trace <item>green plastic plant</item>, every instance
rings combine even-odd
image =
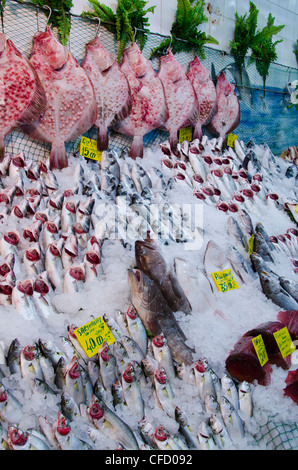
[[[159,57],[165,54],[170,46],[173,53],[183,52],[193,52],[203,58],[205,58],[204,45],[207,43],[219,44],[217,40],[198,29],[200,25],[208,21],[208,20],[204,13],[205,1],[203,0],[177,0],[177,6],[175,18],[171,28],[171,36],[167,38],[157,47],[151,50],[151,58],[155,57]]]
[[[72,0],[61,0],[63,1],[55,0],[32,0],[34,4],[43,8],[47,6],[51,8],[51,14],[49,20],[49,25],[53,27],[57,27],[60,40],[63,45],[67,45],[71,27],[71,22],[70,11],[73,6]]]
[[[272,41],[272,37],[264,38],[262,41],[252,45],[252,54],[251,59],[255,61],[257,70],[261,77],[262,77],[263,83],[264,97],[265,95],[265,86],[267,77],[269,73],[269,68],[271,63],[277,60],[276,45],[284,40],[281,39],[274,42]],[[267,26],[262,31],[270,30],[273,26],[275,18],[272,17],[271,12],[268,17]]]
[[[132,43],[137,42],[142,51],[147,40],[148,33],[150,32],[148,28],[150,25],[148,17],[146,15],[149,13],[154,13],[155,6],[152,6],[146,9],[145,8],[148,2],[143,0],[118,0],[115,14],[111,8],[96,0],[88,0],[94,10],[81,12],[83,17],[96,17],[100,19],[104,27],[109,31],[115,34],[118,42],[118,51],[117,58],[120,63],[123,52],[128,43]]]
[[[256,7],[253,2],[250,2],[249,14],[245,13],[242,17],[236,12],[235,16],[236,20],[234,33],[234,37],[230,44],[231,53],[234,57],[236,65],[239,71],[241,81],[240,85],[242,85],[242,81],[245,58],[249,49],[257,51],[258,58],[260,58],[263,52],[266,61],[269,47],[271,51],[273,46],[269,45],[273,35],[278,34],[284,27],[284,25],[280,26],[273,26],[274,19],[270,13],[267,25],[260,31],[256,32],[257,30],[258,15],[259,11]],[[267,43],[267,44],[262,51],[262,44]]]
[[[298,38],[294,44],[293,51],[296,57],[297,63],[298,61]]]

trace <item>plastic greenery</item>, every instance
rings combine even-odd
[[[183,52],[181,51],[190,52],[192,51],[196,54],[205,59],[204,46],[207,43],[219,44],[217,40],[198,29],[200,25],[208,21],[208,20],[204,13],[205,1],[203,0],[177,0],[176,16],[171,28],[171,37],[167,38],[157,47],[151,50],[151,58],[164,55],[170,46],[173,53]]]
[[[296,57],[297,63],[298,61],[298,38],[294,44],[293,51]]]
[[[149,13],[154,13],[155,6],[152,6],[146,9],[145,8],[148,2],[143,0],[118,0],[115,14],[111,8],[96,0],[89,0],[89,3],[93,6],[93,11],[84,11],[81,16],[88,17],[96,17],[100,19],[104,27],[109,31],[115,34],[118,42],[118,53],[117,58],[120,63],[123,51],[129,42],[133,43],[137,42],[141,50],[143,49],[147,39],[147,34],[151,31],[147,28],[151,25],[146,15]]]
[[[244,65],[244,60],[249,48],[256,51],[259,59],[264,54],[263,58],[268,61],[268,52],[269,48],[272,49],[270,43],[272,36],[279,33],[283,29],[284,25],[280,26],[273,26],[274,19],[270,13],[269,16],[266,28],[265,26],[262,31],[256,32],[259,11],[256,7],[253,2],[250,1],[249,15],[239,16],[237,12],[235,13],[236,22],[233,40],[230,43],[231,53],[234,57],[236,66],[238,67],[241,79],[241,86],[242,84],[242,72]],[[262,44],[266,43],[263,51],[262,48]]]
[[[269,73],[269,69],[271,62],[273,62],[277,59],[276,46],[279,42],[283,42],[280,40],[273,42],[272,37],[268,37],[263,39],[262,41],[252,45],[252,60],[255,59],[256,67],[258,72],[263,79],[264,97],[265,95],[265,85],[267,77]],[[268,17],[267,26],[262,31],[270,30],[273,26],[275,18],[270,13]]]
[[[52,11],[49,20],[49,25],[53,27],[57,27],[59,35],[60,40],[63,45],[67,45],[68,39],[70,32],[71,26],[71,22],[70,11],[73,6],[72,0],[61,0],[63,1],[55,0],[32,0],[34,4],[39,6],[43,8],[47,6],[51,8]]]

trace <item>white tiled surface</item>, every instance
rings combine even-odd
[[[293,50],[294,41],[298,38],[298,0],[253,0],[259,11],[258,24],[259,29],[266,25],[269,12],[275,17],[275,25],[285,24],[285,28],[281,31],[279,35],[274,36],[274,40],[283,39],[283,42],[277,45],[278,58],[276,62],[291,67],[297,67],[297,63]],[[229,52],[229,42],[233,37],[235,21],[235,12],[241,15],[249,12],[249,0],[206,0],[206,15],[208,19],[208,23],[202,25],[202,30],[216,38],[219,42],[219,46],[211,46]],[[174,18],[177,4],[177,0],[149,0],[147,6],[156,5],[155,13],[148,15],[151,30],[161,34],[168,35]],[[74,6],[73,13],[80,14],[82,10],[90,10],[90,3],[86,0],[73,0]],[[103,3],[115,10],[117,2],[114,0],[103,0]]]

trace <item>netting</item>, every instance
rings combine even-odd
[[[246,63],[246,69],[249,75],[251,86],[243,88],[241,96],[236,85],[236,90],[239,95],[241,110],[241,122],[235,132],[242,141],[247,142],[252,139],[257,143],[266,142],[275,154],[280,154],[288,146],[297,145],[297,134],[298,114],[295,108],[288,109],[289,94],[286,88],[288,83],[298,79],[298,70],[275,63],[271,65],[264,96],[261,79],[254,64],[248,65],[248,57]],[[4,32],[14,43],[17,48],[25,57],[29,57],[33,36],[37,30],[44,30],[46,26],[48,11],[37,9],[34,5],[7,0],[4,12]],[[274,421],[274,417],[267,417],[256,439],[264,441],[269,449],[298,449],[298,428],[284,423],[278,423]],[[94,38],[98,27],[98,21],[71,15],[71,29],[68,44],[70,51],[80,64],[85,54],[85,45]],[[15,130],[5,137],[6,152],[15,154],[22,151],[32,159],[39,160],[47,157],[51,146],[33,140],[19,130]],[[224,68],[227,76],[231,82],[236,84],[232,65],[234,61],[231,56],[215,49],[205,47],[206,58],[202,60],[203,65],[211,71],[213,67],[217,75]],[[110,33],[101,25],[99,29],[101,42],[108,51],[116,56],[117,50],[117,44],[114,35]],[[152,148],[167,139],[169,133],[159,130],[155,130],[145,136],[143,146]],[[117,150],[129,146],[131,142],[131,138],[110,130],[110,146]],[[150,33],[143,52],[148,59],[152,50],[160,44],[164,37],[158,34]],[[191,53],[180,53],[176,55],[178,61],[187,67],[189,63],[195,56]],[[80,138],[65,144],[68,155],[77,154]],[[94,127],[85,134],[89,138],[96,139],[97,131]],[[158,59],[153,59],[153,67],[158,71]]]
[[[239,88],[233,67],[233,57],[223,52],[209,47],[205,47],[205,59],[201,59],[203,64],[211,73],[211,68],[217,74],[224,69],[229,80],[236,85],[236,91],[240,99],[241,115],[241,121],[235,132],[242,141],[247,142],[252,139],[257,143],[266,142],[275,154],[280,155],[288,146],[297,145],[297,134],[298,114],[296,108],[289,109],[287,105],[291,99],[286,85],[298,79],[298,70],[275,63],[271,64],[266,84],[265,97],[262,85],[262,81],[254,64],[247,65],[250,58],[246,58],[245,65],[249,78],[249,85]],[[7,0],[3,18],[4,31],[23,55],[28,58],[32,45],[32,39],[37,30],[44,30],[47,22],[48,10],[39,8],[29,3]],[[85,54],[85,45],[94,38],[98,27],[98,20],[71,15],[71,29],[68,44],[70,51],[80,64]],[[12,153],[23,151],[30,154],[31,158],[38,160],[48,155],[50,149],[49,145],[34,141],[16,129],[5,138],[6,151]],[[117,43],[113,34],[108,32],[104,26],[100,25],[99,30],[101,42],[108,51],[116,56],[117,50]],[[168,133],[158,129],[147,134],[144,138],[144,147],[153,147],[167,139]],[[130,146],[132,138],[110,130],[110,147],[117,149]],[[161,43],[165,37],[155,33],[149,33],[143,52],[145,57],[149,58],[151,51]],[[194,57],[194,53],[182,53],[176,55],[177,60],[187,68],[190,62]],[[80,138],[66,144],[67,153],[72,154],[78,152]],[[98,131],[92,127],[85,135],[90,138],[95,139]],[[153,65],[156,71],[159,66],[159,59],[153,59]],[[203,128],[204,133],[209,135],[208,130]]]

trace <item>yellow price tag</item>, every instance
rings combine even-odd
[[[252,234],[248,241],[249,255],[249,256],[253,253],[254,249],[254,238]]]
[[[212,273],[211,272],[214,281],[216,284],[219,290],[224,293],[224,292],[232,290],[239,288],[239,287],[233,274],[231,269],[227,269],[225,270]]]
[[[256,337],[252,339],[253,344],[260,363],[262,367],[268,360],[268,357],[264,342],[261,334]]]
[[[227,142],[227,146],[232,147],[234,147],[234,143],[237,138],[237,135],[230,133],[229,135],[228,133]]]
[[[193,127],[185,127],[187,128],[183,128],[178,131],[178,139],[179,143],[181,143],[185,141],[187,141],[191,142],[193,139]]]
[[[97,149],[97,141],[88,138],[83,136],[81,139],[80,144],[80,155],[86,158],[93,159],[91,160],[101,161],[101,158],[102,152]]]
[[[112,333],[104,321],[102,317],[99,317],[82,326],[75,329],[74,332],[78,340],[88,357],[92,357],[97,353],[104,342],[106,341],[108,345],[112,344],[116,341]]]
[[[281,353],[283,358],[287,356],[296,350],[291,337],[288,331],[287,327],[285,327],[273,333],[274,336]]]
[[[298,203],[295,207],[295,210],[297,214],[298,212]]]

